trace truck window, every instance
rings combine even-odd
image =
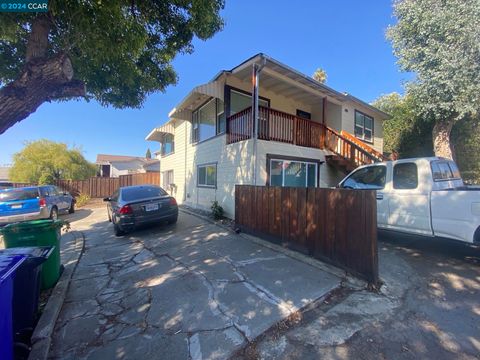
[[[394,189],[416,189],[418,186],[418,174],[417,165],[414,163],[401,163],[395,165],[393,169],[393,185]]]
[[[364,168],[358,170],[353,173],[345,180],[341,186],[342,188],[359,189],[369,189],[376,190],[385,188],[386,176],[386,167],[382,165],[380,166],[371,166]]]
[[[433,180],[436,181],[442,181],[446,180],[459,179],[461,178],[458,169],[454,163],[449,161],[432,161],[431,165]]]

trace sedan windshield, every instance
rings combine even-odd
[[[168,194],[160,187],[148,186],[140,187],[126,188],[122,190],[122,200],[127,201],[133,201],[141,199],[156,197],[164,196]]]

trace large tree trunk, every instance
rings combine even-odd
[[[448,119],[446,120],[437,122],[434,126],[433,131],[433,146],[435,155],[443,158],[453,159],[453,153],[450,141],[450,136],[452,128],[454,124],[454,119]]]
[[[85,96],[86,91],[83,82],[73,79],[73,68],[69,57],[62,53],[47,57],[48,43],[48,37],[51,25],[51,19],[46,16],[40,16],[34,19],[26,50],[26,64],[17,79],[0,89],[0,135],[16,123],[24,119],[37,110],[42,103],[53,100],[74,97]]]

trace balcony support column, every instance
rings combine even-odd
[[[257,184],[257,146],[258,138],[259,116],[259,77],[261,72],[266,64],[266,59],[262,57],[262,64],[255,63],[253,64],[252,73],[252,137],[253,149],[252,153],[253,161],[253,169],[252,173],[253,179],[252,184],[255,185]]]

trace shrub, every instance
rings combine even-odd
[[[218,204],[218,200],[217,202],[216,200],[212,202],[212,206],[211,207],[213,218],[216,220],[223,218],[224,212],[224,211],[223,207]]]
[[[90,197],[89,195],[84,193],[80,193],[76,198],[76,205],[77,207],[81,207],[85,205],[90,199]]]

